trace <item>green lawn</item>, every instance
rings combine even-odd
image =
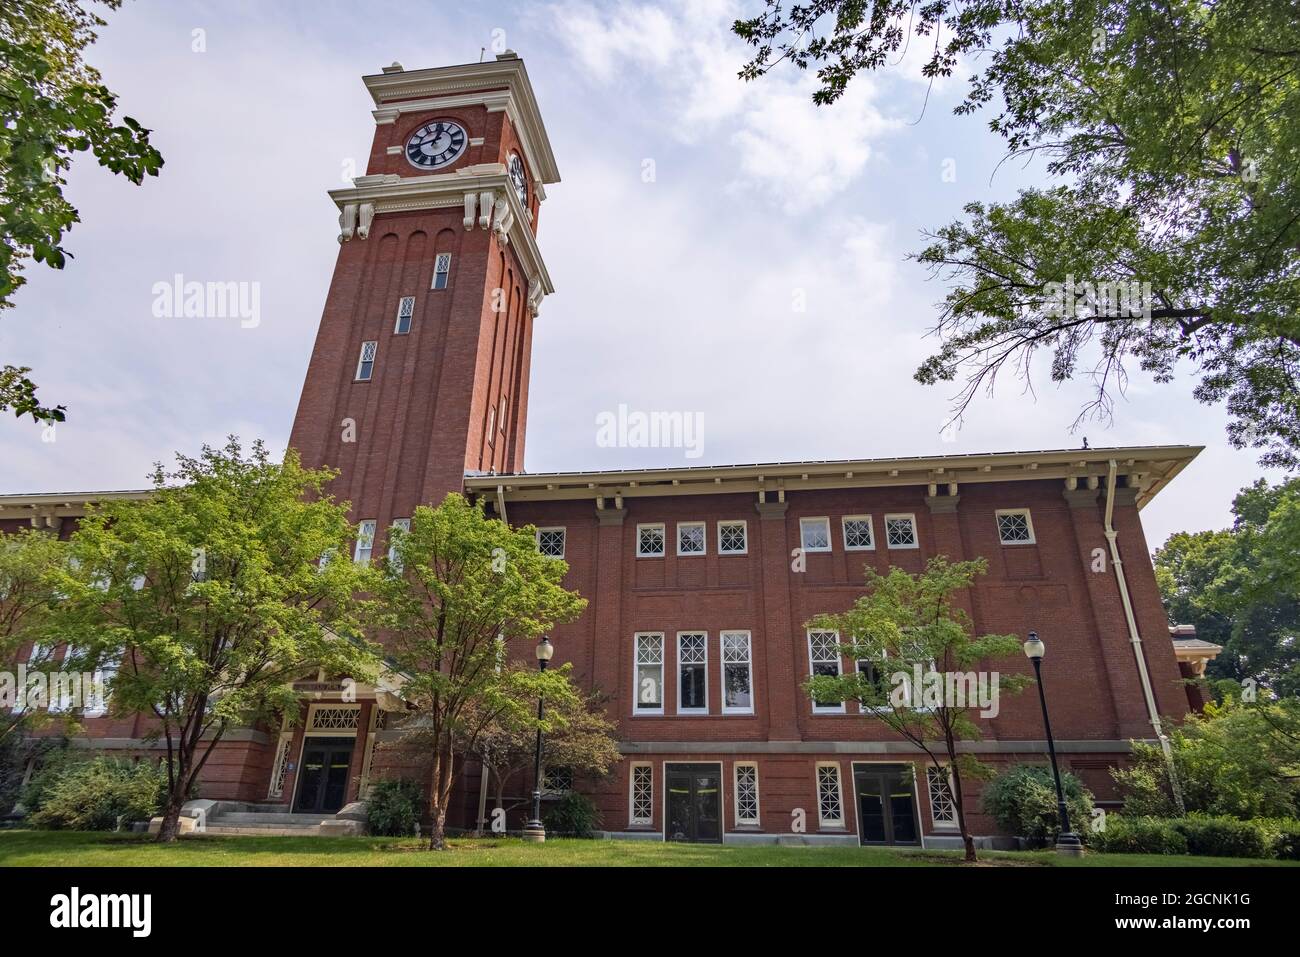
[[[171,846],[161,846],[142,835],[14,830],[0,832],[0,866],[545,866],[864,866],[881,867],[960,866],[958,852],[888,850],[881,848],[684,845],[636,841],[590,841],[555,839],[538,846],[515,839],[457,839],[447,853],[429,853],[414,839],[342,837],[188,837]],[[1277,865],[1281,862],[1195,857],[1167,857],[1140,855],[1089,855],[1078,861],[1063,859],[1048,851],[1032,852],[985,852],[981,862],[996,866],[1200,866]]]

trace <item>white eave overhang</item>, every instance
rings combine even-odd
[[[113,500],[143,500],[152,494],[151,490],[112,490],[114,491],[0,494],[0,519],[21,519],[35,517],[77,517],[85,514],[87,505]]]
[[[1101,449],[995,453],[885,459],[846,460],[635,470],[483,475],[468,474],[463,481],[467,492],[495,496],[499,486],[506,501],[531,501],[649,497],[747,492],[774,494],[820,489],[922,486],[1054,479],[1083,481],[1104,476],[1111,460],[1116,460],[1120,474],[1133,477],[1137,507],[1142,508],[1204,448],[1197,446],[1156,446]]]
[[[394,122],[401,113],[420,112],[471,105],[484,105],[490,110],[501,110],[507,113],[519,139],[530,169],[541,183],[550,184],[560,182],[560,175],[523,60],[512,55],[484,62],[408,71],[398,70],[362,77],[375,105],[374,115],[377,123]]]
[[[534,235],[527,224],[527,215],[509,178],[504,164],[492,163],[469,167],[450,173],[408,177],[389,174],[357,177],[352,186],[329,190],[328,194],[341,212],[345,205],[373,204],[375,214],[439,208],[463,208],[466,193],[491,192],[504,198],[509,203],[513,218],[508,235],[529,281],[537,278],[547,296],[555,290]]]

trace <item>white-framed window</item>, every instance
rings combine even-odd
[[[677,555],[682,556],[705,555],[707,550],[707,526],[705,522],[678,522],[677,527]]]
[[[876,694],[887,700],[892,687],[888,670],[886,655],[882,652],[879,659],[857,659],[854,664],[860,679],[874,689]],[[875,711],[877,706],[863,705],[864,710]],[[883,704],[877,707],[887,709],[888,705]]]
[[[838,763],[827,763],[819,762],[816,766],[816,776],[819,822],[822,827],[844,827],[844,817],[842,797],[840,768]]]
[[[850,515],[842,517],[842,527],[844,546],[847,551],[868,550],[875,550],[875,544],[872,520],[870,515]]]
[[[377,341],[367,341],[362,343],[355,378],[359,381],[369,381],[372,377],[377,348]]]
[[[831,552],[830,522],[827,517],[800,518],[801,547],[804,552]]]
[[[395,537],[391,533],[391,529],[399,529],[405,533],[409,533],[410,529],[411,518],[394,518],[390,525],[389,544],[387,556],[390,564],[399,571],[401,570],[401,562],[395,547]]]
[[[435,268],[431,288],[435,290],[442,290],[447,288],[452,257],[450,253],[439,253],[435,260]]]
[[[958,826],[956,809],[951,788],[951,781],[946,769],[931,766],[927,770],[927,784],[933,824],[937,827],[954,828]]]
[[[650,825],[653,821],[654,796],[653,785],[653,767],[649,764],[641,763],[630,765],[629,822],[635,825]]]
[[[409,296],[400,298],[394,330],[394,334],[408,334],[411,327],[415,305],[415,296]]]
[[[536,533],[537,549],[544,556],[563,559],[565,555],[566,533],[566,527],[547,527],[538,529]]]
[[[677,636],[678,668],[677,703],[677,714],[708,714],[708,678],[707,649],[708,641],[706,632],[680,632]]]
[[[498,429],[503,435],[506,433],[507,423],[508,401],[509,397],[503,394],[498,403]]]
[[[736,762],[733,767],[734,787],[734,809],[735,823],[739,826],[758,826],[760,822],[759,801],[758,766],[752,762]]]
[[[722,672],[723,714],[754,714],[754,702],[752,668],[751,636],[749,631],[723,631],[720,636]]]
[[[636,633],[635,638],[635,671],[634,675],[635,693],[634,712],[638,714],[663,714],[664,635],[660,633]]]
[[[838,632],[826,630],[808,630],[810,676],[839,677],[842,673],[842,660],[840,650],[840,638]],[[826,701],[819,702],[814,696],[812,705],[814,713],[845,713],[845,705],[843,701],[834,702]]]
[[[663,557],[665,553],[665,526],[662,522],[651,524],[640,524],[636,525],[637,539],[637,557]]]
[[[86,700],[83,714],[87,717],[101,717],[108,713],[113,684],[120,670],[122,657],[119,653],[100,662],[94,672],[93,680],[98,687],[83,688]]]
[[[370,563],[377,524],[377,520],[364,520],[359,523],[358,534],[354,551],[354,561],[358,563]]]
[[[1026,509],[1008,509],[995,511],[1000,542],[1004,545],[1036,544],[1030,511]]]
[[[542,788],[542,797],[561,797],[574,789],[574,783],[572,769],[565,767],[558,767],[552,768],[548,767],[543,769]]]
[[[730,520],[717,522],[718,550],[720,554],[731,555],[742,555],[747,553],[747,522],[743,520]]]
[[[489,446],[493,446],[495,437],[496,406],[493,406],[488,409],[488,416],[486,432],[486,441]]]
[[[891,549],[913,549],[920,548],[916,530],[916,523],[914,514],[890,514],[884,516],[886,539],[886,546]]]

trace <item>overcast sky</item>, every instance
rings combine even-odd
[[[787,69],[751,85],[735,78],[746,51],[728,32],[734,18],[762,7],[761,0],[638,3],[356,2],[253,3],[128,0],[90,52],[125,113],[149,127],[166,163],[161,175],[138,188],[80,159],[67,192],[83,217],[65,243],[75,257],[61,273],[33,264],[14,308],[0,316],[0,359],[34,367],[42,399],[70,407],[51,443],[30,420],[0,419],[0,492],[142,488],[152,462],[234,433],[284,448],[337,252],[337,211],[324,193],[363,163],[373,134],[372,105],[360,78],[397,59],[409,69],[475,61],[502,41],[526,60],[561,172],[541,211],[539,242],[558,291],[543,304],[534,342],[527,468],[536,471],[1068,448],[1081,445],[1199,444],[1207,449],[1143,514],[1153,547],[1175,530],[1224,526],[1234,492],[1261,475],[1253,454],[1228,447],[1223,412],[1192,400],[1190,368],[1173,387],[1134,377],[1112,423],[1069,429],[1088,392],[1084,380],[1058,388],[1040,377],[1032,396],[1011,379],[973,405],[960,432],[942,437],[952,390],[918,385],[911,374],[936,343],[926,337],[944,289],[906,256],[971,200],[1008,199],[1036,173],[1008,163],[992,176],[1003,151],[983,116],[952,116],[964,83],[954,80],[926,96],[916,48],[891,75],[859,78],[836,106],[813,107],[807,78]],[[607,449],[596,442],[596,417],[619,408],[699,413],[703,423],[703,456],[688,460],[681,449]],[[258,283],[261,320],[155,318],[152,288],[178,274],[189,280]]]

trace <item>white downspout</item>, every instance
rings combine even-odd
[[[1168,738],[1164,732],[1143,652],[1142,645],[1117,544],[1117,532],[1112,523],[1117,474],[1117,461],[1111,458],[1108,470],[1104,532],[1107,539],[1130,637],[1130,643],[1133,650],[1151,725],[1158,740],[1165,758],[1176,804],[1180,812],[1184,810],[1183,800],[1173,761],[1172,751]]]

